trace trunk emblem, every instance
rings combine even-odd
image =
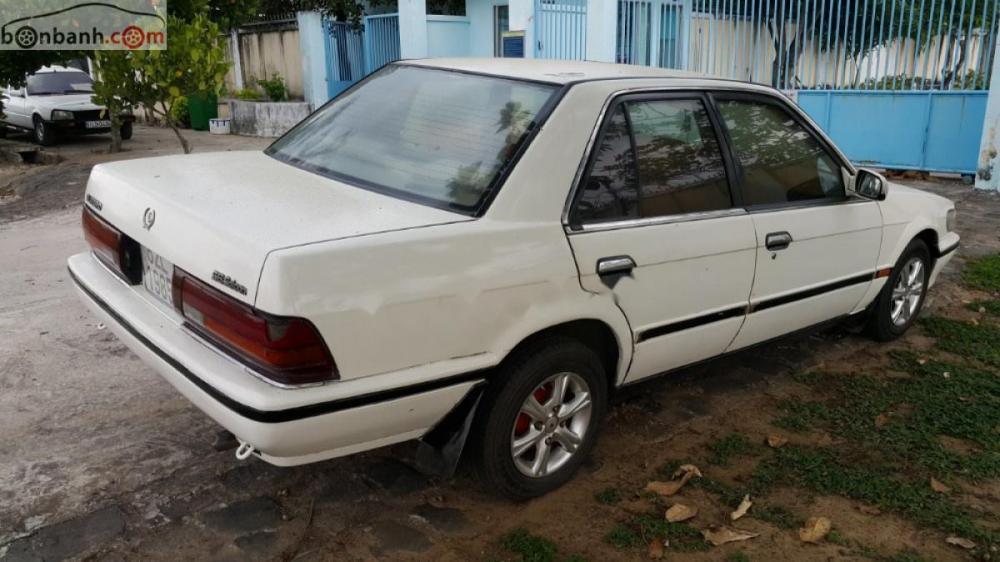
[[[156,213],[154,209],[149,206],[145,211],[143,217],[143,228],[149,231],[155,222],[156,217]]]

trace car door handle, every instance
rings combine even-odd
[[[792,235],[785,231],[768,233],[765,240],[766,247],[768,250],[775,251],[782,250],[788,248],[793,241]]]
[[[617,274],[626,274],[632,271],[636,266],[634,260],[629,256],[615,256],[602,258],[598,260],[596,268],[598,276],[603,276]]]

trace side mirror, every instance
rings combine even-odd
[[[880,174],[868,169],[860,169],[854,179],[854,193],[864,198],[881,201],[886,199],[888,184],[887,180]]]

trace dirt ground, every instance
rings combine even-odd
[[[678,538],[665,548],[665,558],[701,561],[950,560],[1000,556],[981,549],[971,552],[944,542],[948,533],[902,508],[881,509],[836,490],[777,485],[766,493],[742,520],[730,522],[725,490],[750,484],[770,451],[761,444],[769,434],[789,439],[789,448],[839,444],[845,437],[832,431],[794,432],[778,425],[790,400],[823,396],[825,387],[803,384],[802,373],[821,371],[848,373],[887,364],[900,353],[929,354],[935,340],[920,326],[900,341],[884,346],[841,328],[779,342],[631,388],[617,398],[592,460],[570,484],[545,497],[519,505],[500,500],[481,489],[466,466],[451,480],[430,479],[409,468],[414,446],[408,444],[302,467],[280,469],[256,460],[238,462],[231,451],[217,452],[211,444],[218,427],[139,361],[78,303],[65,270],[65,258],[86,248],[78,227],[80,199],[90,165],[110,158],[101,152],[103,139],[80,140],[57,150],[66,160],[56,165],[0,167],[0,236],[0,521],[0,560],[77,559],[96,560],[611,560],[647,559],[648,537],[626,527],[632,518],[664,507],[642,491],[649,481],[670,479],[668,467],[693,461],[704,473],[669,501],[696,506],[700,511],[687,527],[668,528]],[[972,318],[965,305],[984,295],[960,284],[960,272],[969,259],[1000,251],[1000,196],[975,191],[954,181],[902,181],[956,200],[963,246],[930,295],[923,314]],[[942,474],[956,505],[984,529],[1000,530],[1000,480],[987,478],[970,485],[961,474]],[[126,158],[177,152],[176,142],[167,130],[139,128]],[[685,535],[712,524],[725,524],[760,535],[714,548]],[[261,149],[267,140],[193,134],[195,150]],[[802,542],[797,533],[800,519],[821,515],[830,518],[835,532],[815,545]]]

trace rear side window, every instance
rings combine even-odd
[[[590,171],[583,184],[574,212],[574,221],[581,223],[657,217],[730,208],[732,204],[724,163],[718,141],[703,102],[697,99],[630,100],[619,104],[609,117],[594,153]]]
[[[744,203],[748,206],[778,204],[798,201],[845,197],[845,190],[839,166],[814,136],[789,114],[785,109],[770,103],[743,100],[719,100],[718,107],[730,135],[733,152],[742,169],[741,186]]]
[[[638,218],[638,188],[633,149],[627,120],[623,106],[620,105],[609,117],[595,153],[591,170],[583,186],[576,208],[576,221],[583,223]]]

